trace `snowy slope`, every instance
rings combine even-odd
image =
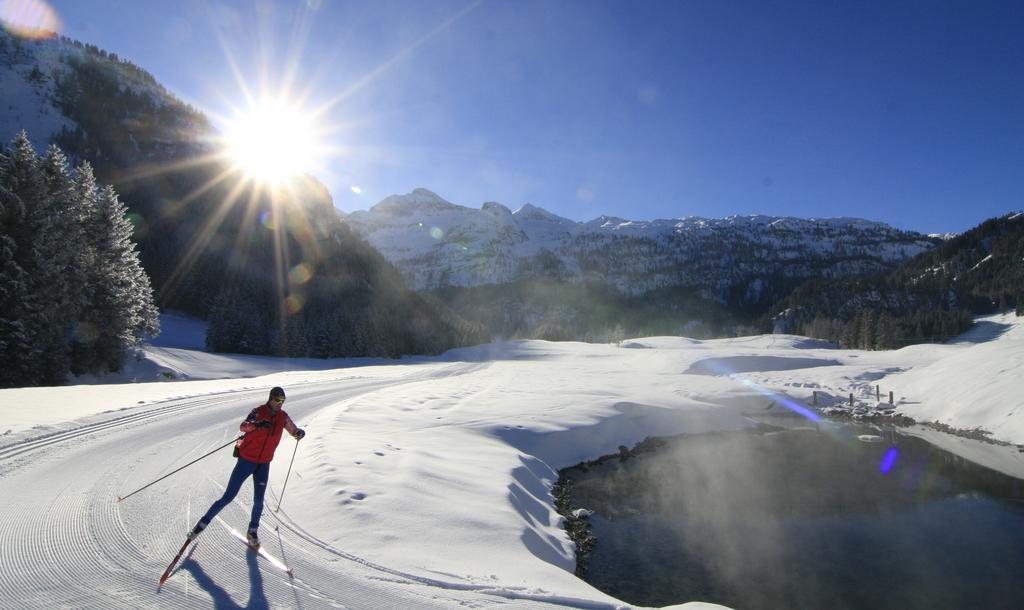
[[[928,365],[916,367],[891,379],[906,404],[900,411],[916,419],[934,421],[965,429],[979,428],[993,433],[995,437],[1024,444],[1019,422],[1024,416],[1024,382],[1024,326],[1019,318],[1004,315],[987,318],[970,331],[948,345],[933,346],[935,361]],[[1015,384],[1017,391],[1007,392]]]
[[[447,608],[465,606],[614,608],[626,606],[572,576],[572,548],[548,493],[557,468],[613,451],[650,435],[749,427],[769,403],[809,406],[813,390],[822,402],[843,401],[853,391],[857,402],[874,408],[874,384],[895,389],[901,410],[920,418],[991,426],[1003,440],[1024,444],[1024,401],[1019,391],[1024,320],[997,315],[958,342],[886,352],[836,350],[806,338],[784,335],[702,341],[673,337],[635,339],[616,345],[522,341],[459,349],[439,357],[385,362],[334,361],[330,370],[278,372],[259,378],[101,385],[0,391],[0,412],[12,430],[0,437],[0,566],[0,607],[158,608],[162,607]],[[285,408],[310,434],[299,445],[286,438],[273,466],[263,529],[265,546],[295,569],[295,580],[246,552],[229,531],[246,525],[248,486],[205,535],[161,593],[155,581],[194,520],[220,492],[232,463],[227,449],[119,504],[116,498],[231,440],[247,410],[262,401],[269,386],[282,384],[290,394]],[[956,452],[1024,477],[1024,453],[921,429]],[[191,377],[210,376],[211,355],[193,351],[178,372]],[[279,496],[293,449],[296,457],[284,499]],[[166,346],[146,349],[147,359],[177,348]],[[48,426],[33,429],[32,414]]]
[[[714,294],[735,283],[776,273],[798,277],[841,275],[881,270],[889,262],[902,260],[933,247],[924,235],[903,233],[881,223],[849,218],[805,219],[758,216],[737,216],[721,219],[687,218],[647,221],[635,221],[604,216],[585,223],[572,221],[527,203],[513,212],[499,203],[487,202],[479,210],[454,204],[425,189],[389,197],[367,211],[355,211],[345,219],[396,266],[414,289],[448,286],[465,286],[509,282],[529,274],[538,256],[545,255],[541,262],[557,261],[568,278],[590,277],[604,280],[630,293],[641,293],[653,288],[678,285],[702,287]]]
[[[74,125],[59,109],[56,102],[54,75],[61,73],[66,69],[60,58],[74,55],[79,56],[84,52],[69,43],[57,40],[36,41],[17,38],[0,27],[0,90],[2,94],[0,117],[0,142],[7,143],[21,130],[26,130],[30,139],[42,150],[62,128],[74,129]]]
[[[131,163],[178,160],[203,155],[211,149],[212,135],[204,120],[186,111],[184,104],[142,70],[96,47],[66,38],[30,39],[19,38],[0,27],[0,137],[5,145],[20,131],[26,131],[31,142],[41,153],[64,128],[71,132],[87,129],[65,114],[64,105],[81,103],[84,88],[68,77],[76,72],[74,65],[85,65],[102,72],[106,88],[116,83],[116,92],[105,88],[103,95],[110,95],[103,102],[118,116],[112,105],[123,104],[116,97],[130,92],[134,97],[147,99],[146,113],[161,113],[159,125],[152,129],[145,128],[137,116],[122,115],[116,126],[135,145],[138,156]],[[98,150],[89,153],[101,157],[108,153]],[[96,74],[82,77],[91,81]],[[59,88],[58,81],[66,83]]]

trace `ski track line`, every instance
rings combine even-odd
[[[103,518],[96,515],[97,504],[87,490],[74,488],[76,482],[71,482],[60,491],[42,514],[38,514],[32,524],[37,526],[18,532],[23,535],[14,539],[21,543],[14,552],[33,567],[29,570],[16,569],[8,580],[12,586],[8,596],[19,604],[41,607],[80,607],[131,608],[137,606],[131,599],[131,586],[125,586],[117,571],[119,567],[108,550],[95,538],[96,530],[90,525]],[[106,586],[96,589],[95,584],[95,571],[100,571],[109,576],[102,581]]]
[[[219,544],[224,535],[192,545],[162,591],[156,592],[157,578],[177,549],[185,531],[153,532],[153,516],[162,515],[177,501],[191,502],[192,489],[173,488],[173,497],[148,498],[131,511],[112,501],[128,472],[121,472],[121,456],[108,456],[107,449],[92,451],[84,444],[85,453],[71,461],[33,462],[43,468],[31,475],[14,467],[5,483],[13,489],[28,483],[36,485],[31,494],[8,494],[0,510],[0,565],[5,567],[0,583],[0,607],[164,608],[244,607],[242,600],[280,607],[351,609],[486,607],[511,604],[518,607],[614,608],[613,604],[554,596],[535,590],[451,582],[402,573],[334,548],[270,511],[264,514],[297,535],[298,540],[282,539],[279,529],[271,539],[280,547],[278,555],[300,575],[290,580],[277,569],[256,560],[237,540]],[[171,404],[6,447],[0,455],[0,463],[19,455],[127,423],[145,424],[150,420],[204,406],[237,400],[242,390],[197,399],[174,399]],[[344,388],[346,393],[380,389],[424,380],[471,373],[486,367],[490,363],[461,363],[451,366]],[[230,519],[247,520],[250,506],[233,502]],[[356,570],[339,569],[338,558],[360,565]]]
[[[32,587],[30,583],[47,582],[49,575],[47,567],[41,556],[46,546],[46,541],[42,540],[43,532],[41,528],[36,528],[26,531],[20,528],[20,521],[5,513],[0,521],[0,537],[4,542],[0,547],[0,565],[4,565],[4,577],[0,579],[0,591],[5,599],[16,600],[31,606],[44,607],[46,598],[40,590]],[[29,506],[28,498],[8,498],[8,512],[14,515],[30,514],[34,507]]]
[[[83,436],[133,423],[137,423],[202,407],[207,407],[237,400],[239,394],[263,391],[249,388],[227,391],[201,397],[175,398],[157,403],[156,407],[146,410],[68,429],[48,433],[0,447],[0,463],[9,459],[30,451]],[[474,363],[423,372],[416,371],[404,378],[390,379],[376,379],[371,381],[355,384],[355,389],[361,386],[394,385],[419,381],[426,379],[440,378],[471,373],[489,365],[489,363]],[[339,383],[344,380],[333,379],[311,382],[303,382],[302,387],[315,385]],[[5,472],[0,469],[0,477]]]
[[[140,553],[118,517],[114,504],[108,501],[115,482],[107,470],[91,487],[78,487],[79,481],[75,480],[56,491],[46,509],[17,513],[22,526],[4,539],[15,543],[15,549],[0,552],[4,565],[10,565],[13,569],[4,579],[3,597],[14,601],[10,607],[138,608],[147,605],[149,586],[138,569],[148,559]],[[4,522],[16,523],[19,519],[7,517]]]
[[[51,433],[41,437],[36,437],[7,446],[0,449],[0,462],[8,460],[24,453],[110,429],[120,427],[129,424],[141,422],[202,407],[207,407],[237,400],[237,396],[228,396],[218,395],[218,398],[209,398],[182,403],[178,403],[178,399],[174,399],[172,403],[153,409],[81,426],[68,430]]]

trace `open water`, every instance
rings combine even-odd
[[[572,506],[596,511],[589,519],[597,542],[584,578],[601,590],[636,605],[655,606],[704,600],[741,609],[907,609],[1024,608],[1024,481],[979,466],[908,435],[849,425],[825,425],[819,430],[804,429],[723,433],[679,437],[660,449],[622,461],[614,459],[587,469],[566,468]]]

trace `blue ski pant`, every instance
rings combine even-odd
[[[269,477],[270,463],[258,464],[239,457],[230,477],[226,488],[221,498],[214,503],[200,520],[205,525],[209,524],[216,515],[236,497],[244,481],[251,476],[254,484],[254,496],[249,530],[254,530],[258,528],[264,505],[264,498]]]

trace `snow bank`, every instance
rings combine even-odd
[[[994,438],[1018,444],[1024,444],[1024,319],[1006,314],[981,318],[976,328],[947,345],[930,347],[936,351],[936,360],[924,366],[916,366],[885,380],[898,390],[898,411],[920,421],[936,421],[961,429],[982,429],[991,432]]]
[[[1024,405],[1019,380],[1024,378],[1024,326],[1019,318],[999,316],[984,319],[976,330],[947,345],[913,347],[891,352],[840,350],[797,336],[764,336],[706,341],[667,337],[638,339],[614,345],[517,341],[454,350],[440,357],[382,361],[290,361],[209,354],[174,346],[175,333],[195,342],[185,322],[159,345],[147,346],[134,370],[168,370],[174,377],[204,380],[0,390],[0,411],[10,440],[51,427],[73,427],[79,417],[114,417],[105,411],[145,409],[170,398],[229,392],[251,392],[254,401],[263,399],[268,386],[303,387],[315,398],[315,384],[378,383],[365,393],[322,394],[323,405],[301,424],[310,432],[297,457],[281,520],[328,552],[430,585],[520,599],[610,608],[623,605],[572,576],[574,551],[548,492],[559,468],[636,443],[647,436],[742,428],[788,405],[808,407],[814,394],[823,402],[854,400],[874,406],[875,385],[896,389],[897,410],[918,419],[942,421],[956,427],[981,427],[1010,442],[1024,443]],[[966,456],[1020,473],[1024,466],[978,442],[935,440]],[[707,604],[687,604],[686,608],[712,608]],[[916,434],[942,436],[922,428]]]

